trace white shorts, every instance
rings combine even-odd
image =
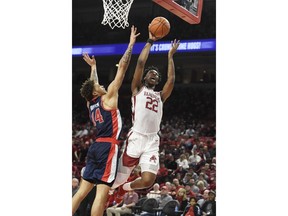
[[[125,142],[124,149],[122,157],[123,157],[123,161],[122,161],[124,166],[131,167],[136,165],[139,164],[141,168],[141,172],[145,172],[145,171],[157,174],[159,167],[159,148],[160,138],[157,134],[145,135],[138,133],[134,131],[130,131],[127,136],[127,138]]]

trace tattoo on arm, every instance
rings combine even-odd
[[[122,58],[124,63],[127,63],[125,64],[129,63],[129,62],[131,58],[132,51],[132,47],[128,47]]]
[[[96,81],[94,82],[99,83],[98,80],[97,69],[96,68],[92,68],[91,70],[91,74],[90,79]]]

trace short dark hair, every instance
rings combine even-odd
[[[197,204],[197,200],[198,201],[196,197],[192,196],[191,198],[190,196],[190,202],[193,198],[194,200]]]
[[[159,82],[160,84],[161,78],[161,73],[160,73],[158,68],[154,66],[149,66],[149,67],[145,69],[143,75],[142,79],[142,83],[144,83],[144,78],[149,71],[153,70],[157,71],[159,78],[158,84]]]
[[[87,100],[87,101],[91,101],[93,98],[94,81],[94,80],[87,79],[82,85],[80,91],[81,96]]]

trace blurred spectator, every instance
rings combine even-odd
[[[178,166],[178,165],[175,160],[173,155],[170,153],[169,155],[168,153],[166,160],[165,159],[164,163],[169,172],[170,175],[171,173],[170,179],[172,179],[175,175],[175,171],[177,170]]]
[[[72,198],[77,191],[78,191],[79,187],[79,180],[78,179],[74,177],[73,179],[72,177]]]
[[[205,174],[205,179],[208,180],[209,179],[211,174],[211,170],[210,167],[211,167],[209,163],[205,163],[204,167],[201,169],[201,172]]]
[[[157,174],[157,181],[160,185],[161,184],[167,181],[168,179],[168,169],[166,168],[164,163],[160,163],[160,167]]]
[[[189,172],[192,176],[192,180],[193,179],[196,181],[198,178],[198,174],[194,171],[193,167],[189,167],[188,174]]]
[[[199,175],[197,182],[196,180],[196,185],[198,185],[198,182],[203,182],[204,183],[204,187],[206,188],[210,187],[209,186],[205,178],[205,174],[201,172]]]
[[[168,190],[167,186],[162,186],[161,189],[161,196],[157,198],[158,204],[159,204],[159,208],[162,209],[165,205],[165,204],[171,200],[173,200],[173,198],[168,194]],[[156,214],[147,212],[143,212],[139,215],[144,216],[153,216]],[[162,216],[166,215],[162,212],[161,215]]]
[[[211,158],[214,159],[212,158],[216,157],[216,141],[214,142],[210,145],[209,152]],[[215,162],[211,161],[213,162],[211,163],[217,163]]]
[[[73,164],[72,167],[72,177],[78,178],[79,176],[80,178],[79,170],[77,166],[78,165]]]
[[[192,174],[189,172],[187,172],[184,177],[182,181],[184,185],[190,184],[189,183],[190,179],[192,179]]]
[[[171,187],[169,191],[169,196],[170,194],[172,198],[175,199],[177,194],[177,190],[175,184],[173,183],[172,182]]]
[[[213,163],[209,166],[211,167],[210,170],[210,174],[209,178],[210,177],[208,181],[211,190],[215,190],[216,188],[216,165],[217,164]]]
[[[209,190],[205,190],[202,195],[202,198],[198,199],[197,203],[201,208],[203,206],[204,202],[208,200],[209,194]]]
[[[176,188],[176,192],[177,191],[181,188],[184,188],[184,186],[180,184],[179,180],[176,178],[173,179],[173,184],[174,184]]]
[[[195,185],[195,181],[192,177],[192,179],[190,179],[189,184],[191,188],[191,191],[195,194],[197,195],[198,194],[200,190],[198,186]]]
[[[186,194],[186,190],[184,188],[180,188],[177,193],[176,197],[176,201],[177,199],[180,205],[179,210],[184,211],[184,210],[188,203],[187,195]]]
[[[153,186],[153,190],[152,190],[149,192],[148,192],[146,196],[148,197],[146,198],[159,198],[161,195],[161,191],[159,189],[160,187],[158,183],[155,183]]]
[[[79,151],[79,157],[78,155],[79,159],[79,162],[83,162],[81,163],[85,162],[87,153],[89,148],[89,141],[85,141],[87,142],[82,142],[81,144],[78,153]]]
[[[183,181],[182,173],[178,168],[178,172],[176,169],[177,172],[175,176],[175,179],[178,179],[179,184],[182,185],[183,185],[182,179]]]
[[[196,197],[196,195],[192,190],[190,185],[188,183],[185,187],[186,192],[186,196],[189,201],[191,197]]]
[[[211,191],[210,189],[209,194],[208,200],[205,201],[201,208],[203,213],[201,214],[204,216],[208,215],[209,216],[216,216],[216,204],[215,197],[216,199],[216,194],[212,189]]]
[[[132,212],[132,206],[136,206],[135,205],[138,201],[138,194],[133,190],[129,191],[127,191],[124,195],[123,200],[121,203],[117,204],[117,203],[113,206],[106,209],[106,212],[107,216],[112,216],[112,213],[116,215],[114,216],[118,216],[129,213],[130,215]],[[117,207],[121,204],[123,205],[121,207]]]
[[[75,140],[73,140],[72,143],[72,161],[74,162],[78,162],[79,161],[78,150],[78,145],[77,145]]]
[[[199,193],[202,194],[203,194],[203,193],[207,188],[206,189],[205,185],[203,181],[197,181],[197,184],[196,184],[199,189]]]
[[[206,162],[211,162],[211,158],[212,159],[209,150],[208,152],[208,147],[209,146],[205,145],[204,144],[202,152],[203,158]]]
[[[172,187],[172,186],[171,182],[167,181],[166,183],[165,181],[165,185],[167,188],[169,193],[171,191]]]
[[[89,132],[87,128],[86,129],[86,125],[82,125],[80,130],[78,130],[74,136],[76,138],[80,138],[89,134]]]
[[[163,208],[168,201],[173,200],[171,196],[167,193],[169,192],[167,187],[166,186],[162,186],[161,191],[161,196],[158,198],[159,208]]]
[[[196,150],[192,149],[192,155],[188,158],[189,166],[192,166],[194,170],[197,170],[198,168],[198,166],[202,159],[199,155]]]
[[[200,207],[197,203],[197,199],[194,197],[193,196],[190,200],[190,205],[186,207],[188,207],[187,213],[185,210],[184,215],[185,216],[202,216],[201,208]]]
[[[185,169],[185,170],[189,169],[188,161],[185,154],[181,154],[179,159],[176,160],[176,164],[177,163],[179,168],[181,169],[179,170]]]

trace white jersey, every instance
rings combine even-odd
[[[163,107],[163,103],[161,99],[160,92],[156,92],[152,89],[150,89],[145,86],[143,86],[137,94],[131,98],[132,104],[132,124],[133,122],[132,130],[142,134],[150,134],[157,133],[160,129],[160,125],[162,117]]]

